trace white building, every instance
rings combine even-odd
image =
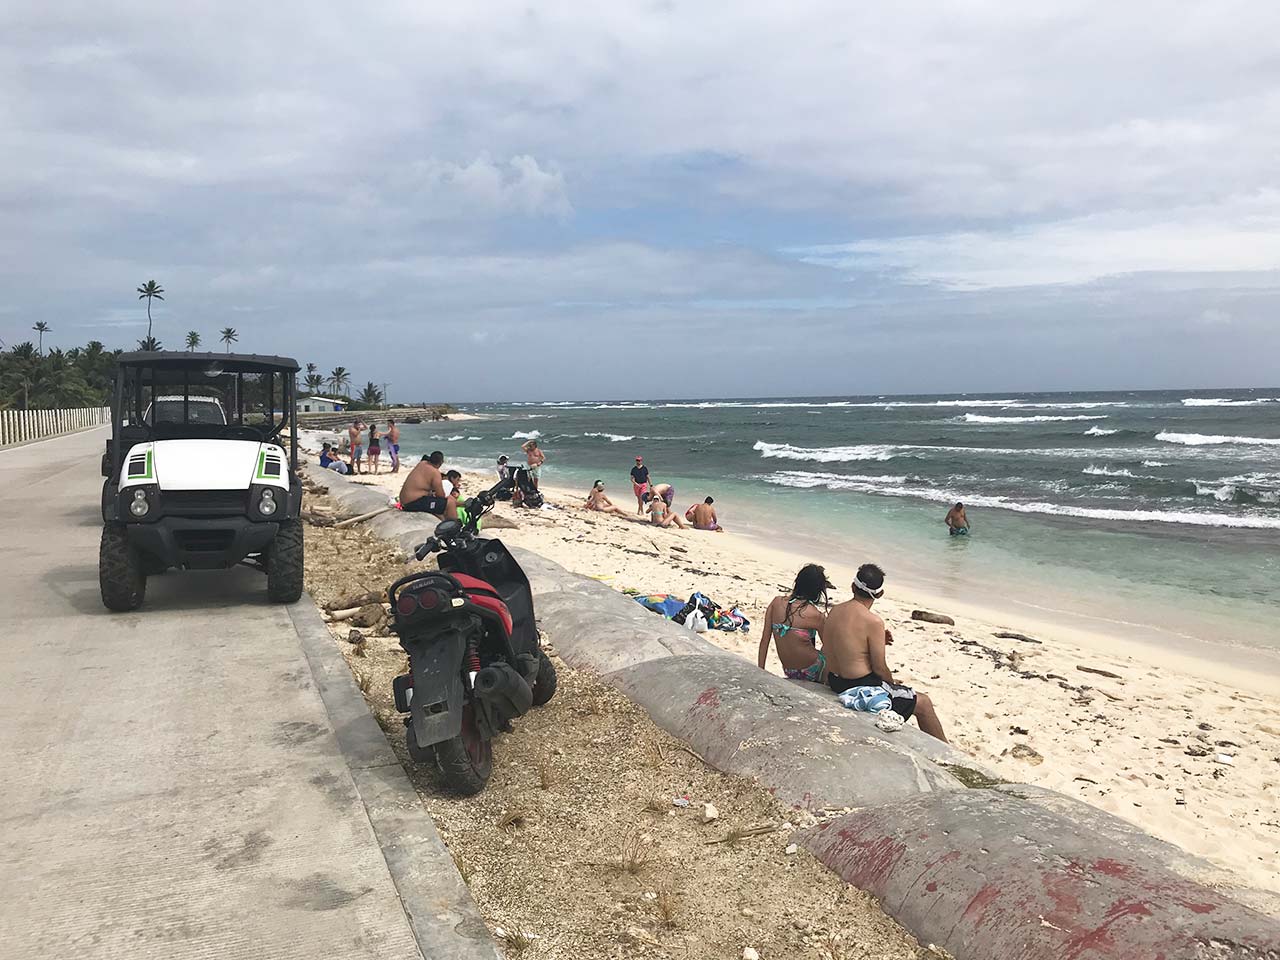
[[[297,399],[297,410],[298,414],[309,413],[329,413],[344,412],[346,405],[345,401],[317,396],[308,396]]]

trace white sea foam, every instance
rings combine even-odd
[[[1243,514],[1223,514],[1194,511],[1136,510],[1090,507],[1040,502],[1021,502],[1002,496],[983,495],[943,488],[898,485],[877,481],[871,482],[837,474],[811,473],[800,471],[783,471],[764,478],[767,482],[778,485],[803,488],[824,487],[834,490],[846,490],[884,496],[919,499],[942,503],[964,502],[968,506],[980,506],[1026,514],[1076,517],[1102,520],[1258,529],[1280,529],[1280,517]]]
[[[1114,470],[1107,466],[1098,467],[1091,464],[1081,471],[1084,475],[1135,478],[1134,474],[1127,469]]]
[[[1242,436],[1220,435],[1210,435],[1162,431],[1156,435],[1155,440],[1189,446],[1216,445],[1232,444],[1239,445],[1270,446],[1280,446],[1280,438],[1262,438]]]
[[[528,432],[514,432],[508,439],[514,440],[517,439],[535,439],[542,436],[541,432],[537,430],[533,430]]]
[[[1280,402],[1280,398],[1235,399],[1227,398],[1185,398],[1181,400],[1181,404],[1187,406],[1256,406],[1264,404]]]
[[[873,460],[886,461],[900,455],[910,455],[900,452],[909,448],[894,445],[874,444],[820,448],[804,448],[782,443],[769,443],[758,440],[752,448],[760,452],[762,457],[819,462],[844,462]]]
[[[1095,425],[1085,431],[1085,435],[1090,436],[1109,436],[1118,433],[1118,430],[1112,429],[1105,429]]]
[[[1194,481],[1196,495],[1205,496],[1211,496],[1219,502],[1228,502],[1234,498],[1238,489],[1235,485],[1227,483],[1215,486]]]
[[[1001,417],[966,413],[962,418],[964,422],[987,424],[1006,424],[1081,421],[1093,421],[1106,419],[1106,415],[1076,415],[1058,416],[1046,415]]]
[[[468,441],[479,441],[484,438],[477,436],[469,436],[465,438]]]
[[[1154,460],[1142,460],[1142,466],[1150,468],[1157,468],[1166,467],[1169,465],[1165,462]]]
[[[586,437],[606,438],[612,442],[622,442],[634,440],[636,436],[614,434],[605,432],[589,432],[582,435]]]

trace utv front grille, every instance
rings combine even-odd
[[[165,491],[162,496],[165,512],[170,515],[181,516],[219,516],[242,515],[246,512],[247,490],[215,490],[213,491]]]
[[[187,530],[175,532],[175,536],[180,549],[188,553],[218,553],[223,552],[230,548],[235,536],[234,530]]]

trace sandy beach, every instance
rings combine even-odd
[[[876,607],[895,633],[888,657],[898,679],[931,694],[952,743],[1008,778],[1058,790],[1130,821],[1221,868],[1207,881],[1280,893],[1280,815],[1272,799],[1280,787],[1280,685],[1274,676],[1231,677],[1220,664],[1169,658],[1155,648],[1002,615],[983,606],[980,596],[963,605],[934,603],[926,591],[896,583],[890,570],[887,595]],[[755,661],[760,640],[762,611],[773,596],[788,589],[796,570],[806,562],[821,562],[838,588],[834,600],[846,600],[855,565],[875,557],[809,557],[738,535],[669,529],[584,511],[579,493],[545,487],[549,508],[534,512],[500,504],[497,511],[519,525],[500,536],[620,590],[681,595],[700,590],[725,607],[737,606],[753,621],[750,633],[709,632],[706,636],[721,648]],[[955,627],[912,621],[910,612],[920,607],[955,617]],[[396,494],[404,475],[354,478]],[[470,493],[490,486],[492,475],[465,474],[464,487]],[[629,491],[615,492],[615,503],[635,509]],[[997,632],[1020,632],[1030,639],[997,638]],[[782,673],[771,650],[767,669]],[[721,517],[732,532],[733,517]]]

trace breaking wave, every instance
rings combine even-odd
[[[517,439],[535,439],[542,436],[541,432],[537,430],[533,430],[528,432],[514,432],[508,439],[514,440]]]
[[[1162,431],[1156,435],[1155,440],[1189,446],[1236,444],[1241,445],[1268,446],[1280,446],[1280,438],[1262,438],[1242,436],[1220,435],[1208,435],[1192,433],[1183,433]]]
[[[621,435],[604,432],[589,432],[582,435],[585,437],[606,438],[612,442],[622,442],[634,440],[636,436],[628,435]]]
[[[1106,415],[1077,415],[1057,416],[1045,415],[1000,417],[966,413],[962,418],[964,422],[987,424],[1005,424],[1078,421],[1093,421],[1106,419]]]
[[[1085,435],[1090,436],[1110,436],[1119,432],[1117,429],[1105,429],[1095,425],[1085,431]]]

